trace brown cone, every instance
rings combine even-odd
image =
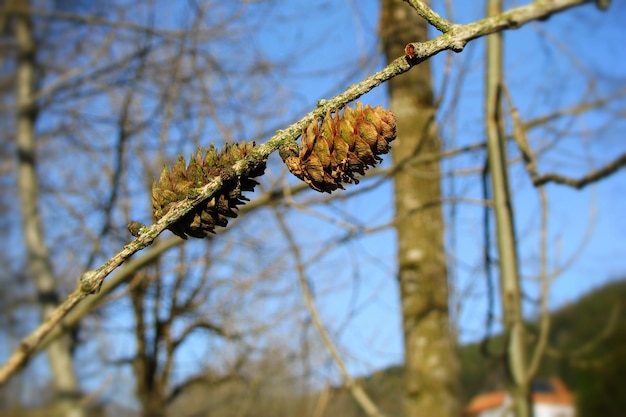
[[[299,154],[286,156],[284,160],[289,170],[316,191],[330,192],[343,187],[342,183],[359,183],[356,174],[363,175],[368,168],[383,160],[378,155],[388,153],[389,143],[396,138],[396,127],[394,115],[380,106],[372,109],[368,104],[364,109],[361,103],[357,101],[355,109],[345,107],[342,114],[338,111],[328,112],[322,120],[315,120],[304,129],[301,137]]]
[[[237,216],[235,209],[248,199],[242,195],[242,191],[252,191],[257,182],[252,178],[263,174],[265,167],[265,162],[252,161],[248,163],[248,168],[245,174],[238,177],[231,174],[233,165],[251,154],[254,146],[254,142],[248,143],[243,142],[238,144],[226,145],[219,153],[212,145],[207,149],[199,149],[190,159],[189,164],[185,164],[184,158],[179,156],[177,163],[170,169],[165,165],[158,180],[154,182],[152,190],[152,202],[154,215],[157,221],[168,212],[172,204],[193,197],[196,190],[211,182],[216,176],[221,176],[223,181],[222,189],[210,198],[206,200],[169,227],[172,232],[186,240],[188,236],[202,238],[209,233],[214,233],[215,226],[226,226],[229,218],[233,218]]]

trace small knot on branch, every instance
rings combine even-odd
[[[450,50],[451,50],[456,53],[462,52],[467,42],[462,40],[455,40],[450,46]]]
[[[95,279],[96,271],[92,270],[86,272],[81,275],[80,279],[81,292],[88,294],[95,294],[99,292],[100,288],[101,282],[99,284],[97,279]]]
[[[405,58],[408,64],[412,66],[417,64],[421,62],[416,45],[414,43],[410,43],[405,46],[404,52],[405,50]]]
[[[144,231],[146,227],[146,225],[140,222],[135,221],[131,221],[127,224],[127,228],[131,235],[135,237],[139,237]]]

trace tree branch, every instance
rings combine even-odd
[[[161,240],[153,245],[139,257],[127,260],[114,276],[108,279],[103,285],[98,293],[90,296],[68,314],[59,325],[47,335],[37,348],[36,353],[46,349],[49,344],[74,326],[85,316],[95,309],[109,301],[104,298],[122,285],[130,281],[138,270],[155,262],[165,252],[172,248],[184,243],[185,241],[175,236],[172,236],[165,240]],[[239,214],[243,216],[282,198],[286,195],[296,195],[310,188],[302,182],[281,190],[271,190],[262,194],[239,209]],[[217,234],[221,233],[220,229],[216,229]]]
[[[505,30],[518,28],[531,21],[544,19],[555,13],[590,2],[589,0],[553,0],[548,2],[535,1],[527,5],[504,12],[498,15],[489,17],[475,22],[463,25],[454,25],[452,29],[436,38],[423,43],[410,43],[406,47],[412,47],[414,52],[413,63],[418,63],[444,50],[462,51],[467,42],[493,33]]]
[[[449,31],[454,27],[453,23],[443,18],[427,5],[427,4],[420,0],[404,0],[416,10],[418,14],[426,20],[433,26],[439,30],[440,32],[445,33]]]
[[[592,352],[614,333],[617,325],[620,319],[620,314],[622,310],[622,306],[620,302],[613,305],[610,315],[603,329],[593,338],[589,340],[583,345],[569,352],[562,352],[552,347],[547,347],[547,354],[553,358],[560,359],[566,359],[570,361],[575,362],[582,359],[582,357]]]
[[[251,155],[233,166],[232,170],[237,176],[245,173],[248,164],[253,160],[267,160],[270,154],[282,147],[293,143],[310,122],[333,109],[339,109],[388,80],[407,71],[413,66],[445,50],[461,51],[467,42],[494,32],[516,28],[533,20],[544,18],[560,11],[590,2],[590,0],[553,0],[549,2],[534,2],[528,5],[510,10],[502,14],[464,25],[455,25],[452,30],[427,42],[409,44],[414,48],[414,52],[410,57],[402,56],[391,62],[388,66],[357,84],[352,85],[330,100],[320,100],[318,107],[284,130],[280,130],[264,144],[257,147]],[[141,235],[124,247],[96,270],[88,271],[81,276],[77,288],[32,333],[23,339],[19,346],[0,369],[0,385],[6,382],[30,357],[45,337],[70,311],[90,294],[98,293],[105,278],[134,254],[152,244],[157,237],[169,226],[173,224],[198,205],[218,192],[223,185],[223,179],[220,175],[200,189],[196,197],[182,201],[173,206],[157,223],[143,229]]]
[[[525,380],[527,384],[531,381],[538,369],[547,346],[551,322],[548,300],[550,285],[550,280],[547,270],[547,241],[548,219],[548,197],[544,186],[540,185],[536,187],[539,194],[541,209],[540,246],[540,270],[539,277],[541,290],[540,297],[540,303],[541,313],[539,321],[539,338],[533,350],[531,358],[526,371]],[[536,177],[537,173],[536,162],[536,158],[527,140],[526,128],[521,119],[518,111],[514,104],[508,88],[503,86],[503,96],[506,100],[513,127],[513,138],[517,144],[525,164],[527,170],[532,177]]]
[[[164,29],[160,29],[127,21],[123,21],[109,20],[103,17],[95,15],[87,15],[78,13],[58,11],[49,11],[37,8],[29,7],[23,7],[10,5],[6,9],[2,11],[4,16],[38,17],[77,22],[89,25],[97,25],[114,28],[118,28],[132,30],[138,32],[172,38],[186,37],[187,31],[176,31]]]
[[[293,255],[295,261],[298,278],[306,306],[312,321],[324,345],[340,372],[345,384],[358,404],[368,416],[373,417],[386,417],[378,408],[356,380],[349,375],[347,368],[323,323],[314,302],[312,290],[305,273],[304,265],[299,248],[292,233],[285,221],[282,214],[277,210],[275,210],[275,216],[281,230],[289,244],[289,248]]]
[[[524,160],[526,169],[535,187],[541,187],[549,182],[553,182],[569,186],[577,189],[581,189],[590,184],[606,178],[620,169],[626,167],[626,153],[621,154],[615,160],[596,170],[590,172],[584,176],[578,179],[569,178],[559,174],[554,173],[550,173],[539,175],[535,155],[528,141],[526,132],[528,124],[524,124],[519,115],[518,111],[514,105],[508,91],[504,88],[504,95],[508,104],[513,126],[513,137]],[[605,101],[597,101],[601,105]],[[583,111],[588,107],[581,107]]]
[[[590,172],[584,176],[578,179],[569,178],[555,173],[549,173],[533,178],[533,184],[536,186],[540,186],[549,182],[553,182],[569,186],[577,189],[581,189],[590,184],[606,178],[620,169],[626,167],[626,153],[624,153],[611,162],[596,170]]]

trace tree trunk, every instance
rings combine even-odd
[[[458,390],[459,369],[455,339],[449,320],[447,269],[444,245],[444,225],[441,203],[440,164],[436,161],[414,167],[407,164],[394,175],[398,246],[398,267],[405,350],[405,415],[409,417],[418,416],[441,417],[457,416],[460,412]],[[402,76],[396,77],[388,83],[392,109],[397,119],[398,137],[391,148],[394,163],[400,164],[423,153],[437,153],[442,147],[436,130],[432,83],[429,62],[426,61]],[[427,23],[401,0],[383,0],[380,27],[381,36],[388,63],[404,53],[404,46],[409,42],[427,40]]]
[[[27,248],[27,263],[37,291],[42,315],[45,319],[58,303],[58,298],[48,250],[44,242],[40,213],[38,208],[39,194],[36,166],[36,148],[35,131],[38,109],[33,99],[36,87],[36,45],[31,22],[28,16],[15,16],[14,26],[17,51],[17,127],[16,136],[18,167],[18,184],[22,214],[22,227],[24,242]],[[72,364],[72,358],[68,336],[64,336],[51,344],[47,352],[55,393],[55,405],[59,407],[53,413],[64,416],[83,417],[83,410],[77,405],[80,398],[79,385]],[[20,6],[25,9],[30,9],[30,1],[22,0]]]

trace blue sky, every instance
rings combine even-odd
[[[305,2],[293,0],[248,6],[247,16],[223,50],[213,51],[231,71],[241,70],[264,54],[275,60],[289,59],[289,66],[271,75],[276,93],[265,102],[272,115],[260,125],[241,123],[234,134],[236,140],[267,139],[258,133],[284,127],[308,113],[319,98],[329,98],[382,67],[383,59],[377,44],[378,0]],[[615,1],[608,13],[601,13],[588,5],[505,34],[505,71],[508,86],[524,121],[582,101],[589,101],[626,88],[626,29],[622,23],[626,10],[624,2]],[[396,274],[394,230],[387,228],[375,233],[366,233],[311,262],[306,271],[315,291],[322,317],[353,373],[360,374],[403,361]],[[626,272],[626,219],[626,172],[622,171],[598,184],[578,191],[560,185],[547,185],[550,202],[549,239],[549,266],[556,269],[575,253],[576,258],[553,284],[549,304],[556,308],[610,279],[623,277]],[[532,146],[543,146],[560,137],[559,142],[540,157],[540,169],[578,176],[626,151],[624,98],[601,110],[559,120],[546,129],[529,131]],[[450,269],[459,309],[460,341],[467,342],[483,337],[486,312],[485,282],[482,264],[482,206],[467,201],[453,206],[446,204],[448,250],[453,255]],[[438,122],[446,149],[483,141],[482,68],[484,38],[471,42],[461,54],[452,54],[450,82],[442,89],[447,52],[431,60],[437,93],[444,96]],[[308,259],[346,233],[343,223],[374,228],[393,219],[392,183],[387,182],[371,191],[346,200],[310,205],[307,210],[291,210],[286,219],[297,232],[297,239],[305,244],[304,256]],[[522,274],[528,278],[537,273],[539,212],[538,196],[518,163],[511,168]],[[484,153],[480,152],[444,161],[443,171],[472,173],[442,179],[447,196],[477,200],[481,199],[480,178],[476,172],[484,162]],[[242,243],[257,230],[271,229],[274,221],[267,211],[245,218],[237,228]],[[473,2],[453,1],[455,22],[469,22],[481,17],[484,10]],[[180,359],[181,368],[194,372],[198,360],[207,357],[206,338],[185,348],[190,360]],[[188,155],[194,148],[174,126],[169,143],[173,161],[177,153]],[[228,103],[230,98],[242,103],[259,88],[257,78],[241,82],[235,97],[219,97]],[[291,292],[286,298],[290,306],[301,302],[295,275],[279,283]],[[384,86],[367,94],[360,101],[374,105],[389,103]],[[176,27],[179,15],[163,7],[156,19],[164,26]],[[138,220],[146,221],[149,215],[146,198],[129,209]],[[108,347],[121,355],[133,348],[129,340],[117,339]],[[268,247],[278,252],[284,249],[277,234],[268,236]],[[199,257],[207,250],[203,243],[189,243],[189,253]],[[327,361],[319,376],[337,379],[333,364]],[[267,177],[278,178],[280,163],[273,155]],[[150,174],[131,167],[130,174],[142,185]],[[348,186],[345,195],[356,193],[376,180],[364,179],[359,186]],[[311,191],[296,198],[296,202],[318,201],[322,197]],[[108,324],[115,329],[126,324],[126,317],[112,315]],[[289,256],[269,254],[258,262],[289,261]],[[220,135],[209,127],[202,141],[217,141]],[[97,112],[108,114],[110,103],[93,102]],[[530,296],[536,295],[536,285],[527,279],[524,286]],[[436,1],[433,6],[443,14],[442,1]],[[236,125],[238,114],[224,115]],[[100,376],[92,377],[94,387],[103,381]],[[213,20],[229,15],[216,11]],[[71,226],[73,221],[52,213]],[[529,317],[537,310],[527,304]],[[103,128],[102,136],[115,134]],[[217,95],[229,93],[216,87]],[[511,145],[510,157],[518,154]],[[383,168],[391,163],[386,156]],[[288,176],[289,184],[298,181]]]

